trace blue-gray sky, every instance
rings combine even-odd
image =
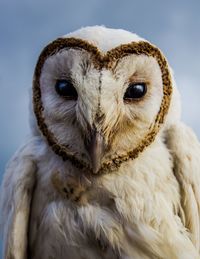
[[[87,25],[104,25],[110,27],[126,29],[136,33],[149,40],[161,48],[167,57],[174,70],[177,83],[182,96],[183,106],[183,120],[193,128],[198,136],[200,137],[200,60],[200,0],[195,0],[191,1],[185,0],[168,1],[158,0],[115,0],[111,1],[107,0],[34,0],[0,0],[0,118],[0,180],[4,169],[6,162],[13,153],[23,142],[29,134],[28,117],[28,110],[29,94],[31,86],[33,70],[38,56],[43,47],[50,41],[61,35]]]

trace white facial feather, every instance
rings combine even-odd
[[[108,159],[115,154],[122,154],[136,147],[141,140],[145,137],[154,121],[160,107],[163,95],[162,90],[162,81],[160,69],[157,62],[154,58],[142,55],[138,56],[134,54],[124,58],[119,62],[115,68],[114,73],[104,68],[101,72],[96,69],[90,59],[90,55],[84,51],[76,50],[63,50],[48,58],[43,67],[40,81],[44,108],[44,116],[49,128],[61,143],[70,145],[71,149],[75,152],[77,156],[82,157],[88,152],[84,148],[84,137],[90,134],[87,129],[88,123],[92,129],[94,124],[97,129],[103,133],[108,143],[110,135],[116,132],[111,150],[105,155]],[[56,93],[55,88],[56,80],[68,78],[72,81],[78,93],[78,101],[67,101]],[[123,97],[130,83],[145,82],[147,85],[147,93],[142,101],[135,101],[135,103],[125,103]],[[104,115],[103,123],[95,123],[95,118],[98,108],[98,102],[100,102],[100,113]],[[101,83],[101,91],[98,90]]]

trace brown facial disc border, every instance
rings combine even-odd
[[[78,168],[91,171],[90,166],[84,162],[76,158],[73,152],[71,152],[67,145],[63,145],[59,143],[54,135],[48,128],[43,115],[43,110],[44,110],[42,102],[40,84],[40,77],[45,60],[59,51],[66,48],[76,48],[85,50],[90,53],[94,64],[97,69],[102,69],[103,67],[110,69],[113,63],[123,57],[133,54],[141,55],[142,54],[154,57],[157,61],[162,72],[163,92],[163,97],[159,111],[154,122],[145,138],[141,142],[135,149],[130,151],[125,155],[117,157],[106,163],[104,163],[98,173],[108,172],[116,169],[125,161],[137,158],[142,151],[153,142],[165,118],[169,108],[172,94],[172,81],[167,62],[164,56],[158,48],[145,41],[135,42],[121,45],[107,52],[105,55],[100,52],[99,49],[86,41],[76,38],[59,38],[46,46],[41,53],[37,62],[34,74],[33,83],[33,106],[39,128],[54,152],[65,160],[69,160]]]

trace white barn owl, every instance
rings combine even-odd
[[[40,55],[34,72],[33,87],[32,135],[28,142],[17,152],[7,166],[1,189],[1,224],[3,236],[3,259],[96,259],[104,258],[111,259],[196,259],[200,257],[200,145],[194,133],[180,121],[180,100],[171,70],[165,57],[159,49],[135,34],[123,30],[111,29],[99,26],[94,26],[81,29],[57,39],[46,46]]]

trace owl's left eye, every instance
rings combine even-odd
[[[68,99],[75,99],[75,101],[78,97],[77,91],[76,91],[75,87],[74,87],[72,82],[70,80],[60,79],[61,80],[57,80],[55,85],[55,89],[56,91],[59,95]]]
[[[127,89],[124,95],[124,99],[125,101],[138,100],[142,98],[146,93],[147,91],[147,87],[145,83],[131,83]]]

